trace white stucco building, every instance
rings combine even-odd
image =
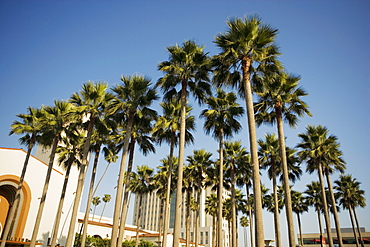
[[[39,206],[48,166],[47,162],[41,161],[46,157],[40,157],[41,159],[31,156],[28,165],[23,185],[20,201],[20,207],[14,225],[11,229],[10,234],[10,238],[14,241],[21,241],[25,242],[31,239],[37,213]],[[26,156],[26,152],[22,149],[0,148],[0,235],[1,235],[7,220],[7,215],[14,199],[20,176]],[[48,192],[46,198],[45,205],[37,238],[38,242],[46,247],[48,240],[51,236],[57,209],[59,204],[64,179],[65,171],[54,161]],[[76,167],[72,167],[64,203],[58,235],[58,243],[63,246],[67,235],[70,221],[70,210],[74,197],[74,191],[76,190],[77,182],[78,172]]]

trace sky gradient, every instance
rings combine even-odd
[[[301,85],[309,94],[305,99],[313,116],[303,118],[295,130],[285,126],[288,146],[294,147],[299,141],[298,134],[303,132],[307,124],[326,126],[330,132],[338,137],[347,165],[347,173],[358,179],[369,203],[370,180],[369,123],[370,90],[369,79],[370,1],[364,1],[188,1],[0,1],[0,111],[0,147],[26,148],[19,144],[17,136],[8,136],[11,124],[17,114],[25,113],[28,106],[52,105],[54,100],[67,100],[73,92],[80,91],[83,81],[107,81],[111,87],[120,82],[121,75],[143,74],[150,77],[154,83],[163,75],[157,68],[158,63],[169,58],[165,48],[191,39],[204,46],[210,56],[220,52],[213,42],[215,35],[227,29],[226,22],[228,18],[257,14],[267,23],[280,30],[277,41],[282,53],[280,59],[287,71],[302,76]],[[213,159],[217,158],[217,142],[209,136],[205,136],[202,127],[203,123],[198,119],[195,145],[187,147],[187,155],[195,149],[204,148],[213,153]],[[168,146],[157,147],[157,153],[143,157],[137,150],[134,165],[145,164],[155,168],[168,152]],[[113,164],[109,169],[109,178],[103,181],[96,195],[111,194],[114,198],[118,164]],[[318,232],[315,212],[311,208],[309,213],[303,214],[303,233]],[[318,179],[316,174],[306,174],[294,186],[294,190],[304,190],[307,183]],[[366,208],[358,210],[360,224],[370,230],[370,211]],[[265,212],[265,238],[273,238],[272,214]],[[234,138],[249,148],[245,116],[241,120],[244,130]],[[351,227],[348,212],[342,210],[340,217],[342,227]],[[262,138],[264,133],[275,132],[276,127],[262,127],[257,130],[258,138]],[[283,243],[286,243],[285,216],[284,211],[281,215]],[[194,108],[193,114],[198,118],[201,109],[195,102],[189,102]],[[262,170],[262,183],[271,188],[266,172]],[[105,215],[112,216],[113,200],[106,206]],[[102,160],[98,173],[102,174],[105,164]],[[161,112],[157,101],[153,108]],[[338,174],[333,174],[333,180],[338,179]],[[97,208],[98,215],[103,206]],[[83,201],[82,209],[86,207]]]

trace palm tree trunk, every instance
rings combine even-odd
[[[136,236],[135,247],[138,247],[139,245],[139,235],[140,227],[141,213],[142,197],[142,195],[140,195],[139,202],[139,208],[138,212],[137,223]]]
[[[28,149],[24,163],[22,170],[15,197],[14,201],[9,211],[7,218],[6,224],[2,234],[2,238],[1,247],[5,247],[6,241],[8,237],[14,217],[18,212],[18,209],[21,192],[23,185],[24,178],[26,173],[29,161],[29,158],[33,147],[35,143],[34,141],[34,137],[32,137],[28,147]]]
[[[251,247],[254,247],[254,238],[253,231],[254,233],[253,228],[254,224],[253,223],[253,216],[252,209],[251,205],[248,206],[249,220],[250,218],[249,222],[250,238],[251,243]],[[250,195],[249,188],[247,184],[246,185],[246,190],[248,201],[250,197]]]
[[[357,214],[355,208],[355,206],[353,209],[354,217],[356,224],[359,237],[361,246],[364,247],[364,242],[362,238],[362,235],[360,230],[360,226],[358,221]]]
[[[289,182],[289,174],[287,162],[285,142],[285,137],[284,133],[282,116],[281,109],[281,105],[278,105],[275,110],[277,114],[277,122],[278,136],[280,149],[280,153],[282,161],[283,175],[283,181],[285,201],[285,208],[288,227],[289,246],[292,247],[296,247],[295,240],[294,226],[293,219],[292,204],[290,187]]]
[[[81,238],[81,247],[85,247],[86,236],[87,234],[88,222],[90,210],[90,206],[92,202],[93,196],[93,191],[94,187],[95,179],[97,168],[100,151],[100,147],[99,145],[95,151],[95,154],[92,172],[90,183],[89,193],[88,196],[87,201],[84,218],[83,225],[83,230]],[[93,216],[93,220],[94,218],[95,210],[96,206],[95,206]]]
[[[121,246],[121,243],[117,243],[118,237],[119,225],[121,214],[124,180],[124,176],[127,160],[128,151],[130,138],[131,138],[132,129],[135,111],[134,110],[129,113],[129,116],[126,129],[126,135],[124,139],[124,143],[122,153],[122,157],[120,165],[119,178],[118,177],[116,196],[115,205],[114,209],[113,222],[111,238],[111,247]]]
[[[187,187],[187,191],[186,214],[186,247],[189,247],[190,245],[190,200],[191,196],[189,187],[188,189]]]
[[[66,191],[68,183],[70,172],[72,165],[72,160],[68,162],[63,186],[57,212],[53,229],[53,232],[51,240],[50,247],[55,247],[56,243],[57,236],[59,228],[61,217],[63,207],[65,196]]]
[[[274,203],[274,217],[275,231],[275,235],[276,247],[280,247],[282,246],[281,243],[280,223],[279,212],[279,206],[278,199],[277,186],[275,168],[275,164],[273,168],[274,170],[273,185]]]
[[[86,169],[88,165],[88,156],[91,140],[92,132],[95,120],[91,115],[86,138],[84,145],[83,154],[79,175],[76,189],[76,193],[73,206],[69,229],[66,241],[66,247],[72,247],[73,243],[73,240],[75,236],[75,227],[77,220],[77,216],[83,188],[86,175]]]
[[[123,203],[120,222],[118,235],[118,239],[117,243],[122,243],[124,234],[127,216],[129,201],[129,196],[128,198],[129,191],[130,175],[132,171],[133,163],[134,151],[136,140],[135,138],[131,137],[131,141],[129,145],[129,158],[127,170],[125,183],[125,187]]]
[[[169,157],[167,185],[166,191],[166,195],[164,215],[164,221],[163,238],[162,247],[167,247],[167,234],[169,226],[170,210],[171,190],[172,173],[173,167],[173,157],[175,142],[175,133],[173,132],[172,131],[171,136],[170,153]]]
[[[259,168],[258,153],[256,133],[256,127],[255,122],[253,102],[251,86],[250,81],[250,75],[249,71],[251,64],[251,60],[246,57],[242,59],[242,64],[244,87],[244,96],[246,101],[246,105],[248,120],[249,137],[250,143],[250,147],[251,161],[253,169],[253,180],[254,204],[254,208],[256,228],[256,247],[264,247],[264,232],[262,212],[262,199]]]
[[[94,196],[96,192],[99,187],[100,184],[102,180],[105,176],[108,169],[111,163],[112,162],[108,162],[108,163],[102,175],[97,183],[97,184],[94,190],[93,195]]]
[[[329,190],[331,198],[333,211],[334,218],[336,229],[337,236],[339,243],[339,247],[343,247],[342,239],[342,235],[340,227],[340,223],[339,219],[336,205],[336,201],[334,195],[331,179],[329,174],[326,170],[325,173]]]
[[[181,223],[181,216],[182,194],[183,171],[184,157],[185,141],[186,119],[186,107],[187,101],[186,97],[187,81],[183,79],[182,83],[181,96],[181,116],[180,133],[179,148],[178,171],[178,177],[176,193],[175,213],[175,217],[173,237],[173,247],[179,247],[179,243]]]
[[[195,227],[195,246],[198,247],[199,238],[199,234],[200,218],[200,206],[201,202],[200,202],[202,190],[201,185],[200,179],[198,179],[198,183],[197,200],[197,208],[196,212]]]
[[[30,247],[34,247],[36,243],[38,233],[40,225],[46,198],[49,184],[51,176],[52,169],[54,161],[56,150],[58,143],[58,136],[57,134],[54,138],[53,143],[52,150],[50,155],[48,168],[47,170],[46,177],[40,202],[38,210],[34,227],[31,239]]]
[[[232,220],[231,218],[232,227],[231,225],[232,231],[231,237],[232,241],[231,240],[232,244],[231,246],[237,246],[237,224],[236,220],[237,220],[236,210],[235,191],[235,172],[234,167],[235,169],[235,163],[233,162],[231,169],[231,195],[232,213]]]
[[[158,219],[158,241],[159,245],[157,246],[161,247],[163,246],[162,243],[162,238],[163,240],[162,236],[161,238],[163,230],[164,226],[163,215],[164,214],[165,200],[163,197],[161,197],[160,202],[160,215]]]
[[[216,243],[216,215],[212,215],[212,222],[213,220],[212,224],[213,226],[212,233],[212,245],[210,246],[217,246]]]
[[[221,131],[219,141],[219,187],[217,192],[218,204],[218,211],[217,209],[218,214],[217,221],[218,219],[217,226],[217,246],[219,247],[223,247],[222,225],[223,219],[222,215],[223,205],[223,155],[223,131],[221,128]]]
[[[353,218],[352,208],[350,204],[348,210],[349,211],[350,217],[352,228],[353,231],[356,244],[356,247],[358,247],[359,246],[358,239],[355,228],[354,217]]]
[[[318,216],[319,231],[320,235],[320,246],[323,247],[322,239],[323,235],[323,232],[321,219],[320,212],[320,208],[318,208],[316,209]]]
[[[326,198],[325,188],[324,183],[323,174],[321,162],[319,160],[318,165],[318,170],[319,180],[321,187],[321,193],[323,205],[324,215],[326,225],[328,242],[329,242],[329,247],[333,247],[333,243],[331,233],[331,229],[329,216],[328,211],[328,206]]]
[[[100,222],[101,222],[102,216],[105,210],[105,209],[107,202],[105,202],[103,208],[99,221]]]
[[[297,215],[298,224],[299,228],[300,240],[300,246],[303,246],[304,245],[303,242],[302,228],[301,224],[300,215],[299,213],[295,214]]]

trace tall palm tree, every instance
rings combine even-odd
[[[261,64],[274,63],[275,59],[278,54],[278,50],[274,43],[278,30],[266,24],[263,24],[261,20],[258,16],[245,17],[243,20],[238,18],[228,20],[227,24],[229,28],[225,33],[218,34],[215,39],[216,45],[221,48],[221,53],[216,57],[217,65],[214,78],[218,85],[225,83],[233,86],[238,87],[246,102],[247,113],[250,142],[250,151],[253,169],[253,186],[255,196],[256,194],[255,206],[257,241],[257,247],[264,246],[264,235],[262,213],[262,206],[260,186],[260,180],[256,134],[252,93],[250,80],[253,69],[252,64]]]
[[[231,233],[232,231],[231,238],[231,246],[238,246],[237,239],[237,212],[236,189],[236,180],[238,175],[237,172],[245,163],[247,163],[249,158],[247,150],[242,145],[241,141],[236,141],[232,142],[224,142],[224,149],[225,165],[227,173],[226,177],[229,181],[231,189]]]
[[[153,169],[148,167],[149,166],[142,165],[144,166],[138,166],[137,169],[137,173],[133,172],[131,175],[130,190],[138,196],[139,196],[139,200],[138,213],[137,223],[136,238],[135,247],[138,247],[139,243],[139,232],[140,228],[141,212],[142,196],[152,191],[154,187],[153,184],[153,174],[154,170]]]
[[[101,200],[99,196],[95,196],[92,201],[92,203],[94,206],[93,215],[92,220],[94,220],[95,213],[96,207],[97,206],[101,203]]]
[[[212,153],[208,152],[203,149],[198,150],[194,150],[192,155],[187,157],[187,161],[188,163],[187,168],[190,172],[189,177],[195,181],[195,188],[197,197],[196,200],[196,209],[195,230],[195,246],[198,246],[199,231],[200,221],[200,211],[201,197],[203,189],[205,185],[205,180],[206,170],[214,163],[211,159]]]
[[[157,195],[161,200],[161,205],[165,205],[162,208],[162,215],[163,215],[161,228],[163,228],[163,237],[161,240],[161,233],[158,241],[162,242],[161,247],[167,246],[167,235],[169,224],[168,217],[169,219],[169,205],[177,183],[176,174],[176,170],[178,161],[176,157],[172,157],[172,160],[169,155],[164,159],[160,159],[161,165],[157,167],[158,171],[154,176],[155,186],[156,191],[157,189]],[[167,182],[170,181],[170,184]],[[168,206],[167,204],[168,201]]]
[[[279,140],[277,139],[275,134],[265,134],[265,140],[260,139],[258,141],[260,148],[259,147],[260,163],[262,168],[268,169],[268,174],[269,178],[273,183],[273,201],[271,210],[272,210],[274,214],[275,234],[275,238],[276,246],[281,246],[280,225],[279,215],[280,211],[279,207],[275,207],[275,205],[280,205],[278,201],[278,191],[277,178],[280,177],[280,181],[284,182],[284,178],[282,160],[280,150]],[[302,171],[297,163],[298,163],[298,159],[296,156],[296,150],[285,147],[285,155],[287,159],[288,173],[288,179],[293,182],[300,178]],[[285,195],[281,197],[284,198],[283,203],[287,204],[285,198],[286,196],[285,189],[280,190]]]
[[[186,111],[188,91],[191,92],[198,101],[201,104],[206,95],[211,93],[208,75],[208,71],[210,70],[210,61],[207,55],[203,50],[204,48],[199,46],[193,41],[186,41],[180,46],[177,45],[168,47],[166,48],[169,53],[169,60],[162,62],[158,65],[158,69],[164,72],[166,75],[158,80],[157,85],[160,86],[165,94],[165,99],[169,99],[177,96],[181,103],[181,115],[179,150],[178,177],[177,192],[176,191],[175,217],[173,246],[178,247],[180,234],[181,220],[179,216],[181,212],[183,170],[184,158],[186,119]],[[179,85],[181,88],[178,93],[177,88]]]
[[[128,209],[129,201],[129,192],[130,174],[132,171],[134,156],[134,152],[136,144],[141,152],[146,156],[151,152],[155,153],[155,148],[153,144],[154,138],[148,135],[152,129],[152,123],[157,117],[157,112],[151,109],[147,108],[143,108],[138,110],[134,117],[134,118],[129,146],[129,157],[126,175],[125,182],[124,197],[122,205],[121,214],[119,234],[118,239],[118,243],[122,243],[125,228],[124,228],[126,221]],[[122,135],[125,136],[125,134]]]
[[[342,247],[343,245],[342,235],[341,231],[340,224],[336,202],[335,196],[333,190],[333,183],[332,185],[330,174],[331,174],[335,171],[339,171],[342,175],[343,174],[346,167],[345,166],[345,162],[341,157],[343,152],[339,150],[340,143],[335,143],[329,147],[331,149],[326,152],[331,154],[332,158],[332,160],[328,163],[323,163],[323,171],[326,178],[330,196],[331,206],[332,206],[330,211],[333,212],[336,229],[339,246]]]
[[[152,103],[154,101],[158,99],[156,90],[152,87],[149,79],[141,75],[137,75],[130,76],[122,76],[121,78],[122,84],[115,86],[112,90],[116,97],[111,107],[111,112],[116,114],[126,112],[127,116],[127,123],[125,131],[125,136],[123,144],[122,155],[120,166],[119,177],[117,183],[117,187],[114,211],[113,220],[111,247],[115,247],[122,244],[117,242],[119,238],[122,239],[125,222],[120,224],[120,220],[122,207],[124,176],[126,166],[129,147],[135,114],[141,109],[148,108]]]
[[[107,92],[108,84],[104,82],[95,82],[89,81],[82,84],[82,90],[78,93],[73,93],[69,101],[78,107],[78,114],[84,118],[83,120],[87,125],[86,133],[86,137],[83,149],[81,165],[79,173],[77,186],[76,193],[71,216],[70,226],[67,237],[66,242],[66,246],[72,246],[72,243],[74,236],[78,210],[80,203],[86,172],[88,164],[88,157],[95,120],[105,109],[106,103],[112,101],[113,95]]]
[[[239,188],[245,186],[246,192],[246,208],[249,219],[249,223],[250,237],[251,246],[254,246],[254,232],[253,227],[254,229],[253,218],[253,202],[250,198],[250,189],[252,186],[252,175],[253,171],[250,160],[250,155],[248,154],[244,163],[240,166],[239,167],[237,175],[236,184]]]
[[[306,170],[310,173],[317,171],[318,172],[319,180],[321,187],[322,199],[324,210],[324,214],[328,236],[329,247],[333,247],[333,241],[331,235],[331,231],[327,200],[325,190],[325,184],[323,176],[323,166],[326,164],[333,164],[338,163],[338,153],[333,147],[337,146],[337,137],[333,135],[328,136],[329,132],[327,128],[319,125],[315,126],[310,125],[306,127],[306,132],[298,135],[301,139],[301,143],[297,145],[302,150],[298,153],[301,159],[307,163],[307,168]],[[340,242],[341,242],[341,238],[338,238]],[[338,229],[337,233],[341,231]]]
[[[309,206],[313,206],[315,210],[317,213],[318,219],[318,223],[320,235],[320,242],[322,247],[323,245],[322,241],[323,233],[323,232],[321,220],[321,212],[323,208],[322,192],[322,188],[319,182],[312,181],[311,183],[306,185],[307,188],[304,193],[306,194],[306,201],[308,205]]]
[[[207,197],[205,201],[205,212],[210,215],[212,216],[212,245],[210,246],[216,246],[216,230],[215,232],[217,225],[216,227],[217,211],[218,211],[217,208],[218,201],[217,196],[215,193],[213,193],[208,196]]]
[[[96,117],[93,131],[91,141],[90,152],[94,154],[94,158],[90,181],[84,218],[83,223],[83,231],[81,236],[81,247],[84,247],[86,242],[88,223],[90,212],[90,206],[93,202],[95,191],[94,186],[95,188],[95,181],[100,154],[103,146],[110,144],[109,137],[112,131],[116,127],[116,123],[112,120],[107,111],[109,105],[112,101],[110,100],[102,103],[106,104],[101,108],[105,109],[100,115]]]
[[[240,226],[243,227],[244,231],[244,243],[247,243],[247,232],[245,228],[249,226],[249,220],[247,216],[242,216],[240,219]]]
[[[33,247],[35,246],[39,229],[41,222],[44,207],[50,180],[55,157],[56,151],[58,144],[62,139],[62,135],[65,130],[67,125],[73,120],[71,119],[73,108],[72,104],[67,102],[59,101],[54,101],[55,106],[53,107],[48,106],[44,107],[45,113],[44,117],[41,120],[43,126],[41,143],[45,146],[52,147],[47,171],[40,202],[32,234],[30,246]]]
[[[289,244],[291,247],[295,246],[295,239],[291,198],[290,194],[289,175],[285,146],[285,138],[283,124],[284,121],[288,123],[290,127],[294,127],[298,124],[299,117],[302,117],[306,114],[311,116],[306,103],[301,98],[308,94],[299,85],[300,77],[285,73],[286,72],[268,73],[265,76],[255,80],[256,88],[256,93],[258,96],[258,101],[255,105],[256,119],[257,126],[263,123],[270,124],[277,124],[278,135],[283,175],[283,181],[285,196],[286,217],[288,226]]]
[[[65,177],[62,190],[60,199],[57,211],[53,228],[52,235],[50,242],[50,247],[55,247],[61,218],[64,201],[67,187],[72,166],[75,165],[79,168],[81,164],[82,154],[83,141],[84,137],[82,133],[81,133],[76,130],[73,134],[70,131],[66,132],[67,136],[62,138],[62,145],[58,146],[56,151],[58,155],[58,160],[59,164],[63,164],[63,168],[66,170]],[[71,127],[72,130],[76,128]]]
[[[304,197],[302,192],[291,190],[292,204],[292,209],[294,213],[296,213],[297,218],[298,222],[299,231],[300,241],[299,245],[302,246],[303,246],[302,228],[301,223],[300,215],[304,212],[307,212],[308,210],[308,205],[306,201],[306,198]]]
[[[107,203],[110,202],[111,198],[111,195],[109,194],[104,194],[104,198],[103,196],[102,201],[104,202],[104,206],[100,217],[99,222],[100,222],[104,213],[105,209]]]
[[[173,170],[173,166],[174,148],[178,145],[179,139],[181,120],[181,104],[178,100],[174,99],[168,102],[164,102],[160,103],[163,111],[163,115],[158,118],[154,126],[152,134],[160,145],[164,142],[170,143],[170,148],[168,161],[168,170]],[[163,234],[162,246],[166,247],[167,243],[167,233],[169,225],[170,201],[172,178],[172,173],[168,173],[166,190],[166,194],[164,212],[163,225],[164,229]],[[186,108],[185,131],[185,145],[189,143],[193,143],[194,139],[190,131],[193,131],[195,128],[195,123],[194,116],[189,115],[191,111],[191,107],[187,106]]]
[[[24,179],[27,169],[30,155],[32,150],[34,146],[37,142],[40,134],[42,126],[40,120],[44,115],[43,110],[30,107],[27,109],[28,113],[26,114],[19,114],[16,116],[20,119],[13,121],[9,135],[15,134],[19,135],[23,135],[19,140],[21,144],[27,145],[27,152],[25,160],[23,166],[20,178],[14,199],[13,205],[10,209],[8,214],[7,223],[4,228],[2,238],[1,247],[5,247],[6,242],[11,227],[11,223],[18,212],[19,202]]]
[[[279,144],[275,134],[265,134],[265,140],[258,140],[260,160],[261,168],[268,169],[268,175],[270,179],[273,183],[273,211],[274,215],[275,237],[275,242],[277,247],[283,246],[281,244],[280,222],[279,215],[280,211],[278,206],[274,205],[279,205],[278,200],[278,193],[277,176],[281,175],[277,173],[277,169],[278,163],[281,161],[279,151]]]
[[[238,118],[242,116],[244,112],[243,108],[236,102],[237,98],[233,92],[227,93],[221,89],[217,89],[217,95],[214,97],[208,97],[206,101],[208,108],[203,110],[200,116],[205,119],[204,125],[204,129],[207,135],[212,131],[212,135],[219,143],[219,177],[218,200],[219,198],[218,207],[218,226],[217,230],[218,242],[221,247],[222,243],[222,211],[223,177],[223,170],[224,162],[223,158],[224,152],[223,150],[224,146],[224,139],[232,137],[234,133],[240,132],[241,126],[239,122],[238,123]]]
[[[354,214],[357,220],[356,212],[355,208],[359,206],[364,208],[366,205],[364,194],[366,192],[360,188],[360,182],[358,182],[356,178],[352,178],[352,175],[341,175],[339,180],[333,182],[337,185],[333,188],[337,190],[336,194],[339,199],[339,203],[344,209],[348,209],[350,216],[351,221],[355,239],[358,246],[358,242],[355,229],[353,215]],[[363,240],[361,234],[358,223],[356,221],[358,230],[359,238],[362,246],[364,246]]]

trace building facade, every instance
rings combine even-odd
[[[162,202],[155,191],[148,194],[143,195],[141,209],[141,218],[140,222],[137,222],[137,218],[139,210],[139,198],[135,196],[135,203],[133,221],[133,225],[139,225],[141,228],[156,231],[160,231],[160,227],[162,226],[163,208]],[[198,239],[199,243],[207,247],[214,246],[212,245],[213,233],[213,217],[205,212],[206,203],[205,202],[208,196],[213,193],[210,188],[204,188],[200,197],[199,232]],[[181,224],[180,237],[185,240],[186,236],[186,207],[184,195],[183,196],[181,211]],[[170,206],[169,233],[172,233],[175,219],[175,196],[173,196]],[[195,242],[195,223],[196,213],[191,210],[190,217],[190,241]],[[223,238],[225,247],[229,247],[229,237],[228,222],[224,218],[223,223]],[[228,191],[225,190],[223,194],[223,198],[227,198],[230,196]],[[196,198],[195,194],[191,195]]]
[[[46,175],[49,164],[31,155],[28,165],[20,197],[20,204],[8,238],[13,241],[28,242],[31,238],[41,197]],[[0,148],[0,234],[2,238],[3,229],[7,223],[7,216],[9,211],[13,204],[21,173],[26,156],[26,152],[22,149]],[[49,185],[49,190],[47,194],[39,231],[37,237],[37,241],[46,247],[51,235],[64,181],[65,171],[55,162],[53,168]],[[77,185],[78,171],[76,167],[72,167],[64,203],[58,235],[58,243],[63,246],[67,235],[70,221],[70,209],[74,199],[74,193]]]
[[[328,242],[327,234],[325,229],[325,231],[321,237],[319,233],[310,233],[302,234],[303,240],[303,246],[306,246],[317,247],[321,246],[321,241],[325,247],[326,246]],[[354,235],[353,229],[351,228],[341,228],[342,238],[342,242],[345,247],[355,247],[356,245],[356,241]],[[363,242],[364,242],[364,246],[370,246],[370,232],[367,231],[364,227],[360,227],[360,230]],[[335,246],[339,246],[335,228],[331,229],[333,240],[333,242]],[[297,236],[299,240],[299,233]],[[357,235],[358,237],[358,233],[356,233]],[[360,241],[359,238],[358,241]],[[361,246],[360,242],[359,243]]]

